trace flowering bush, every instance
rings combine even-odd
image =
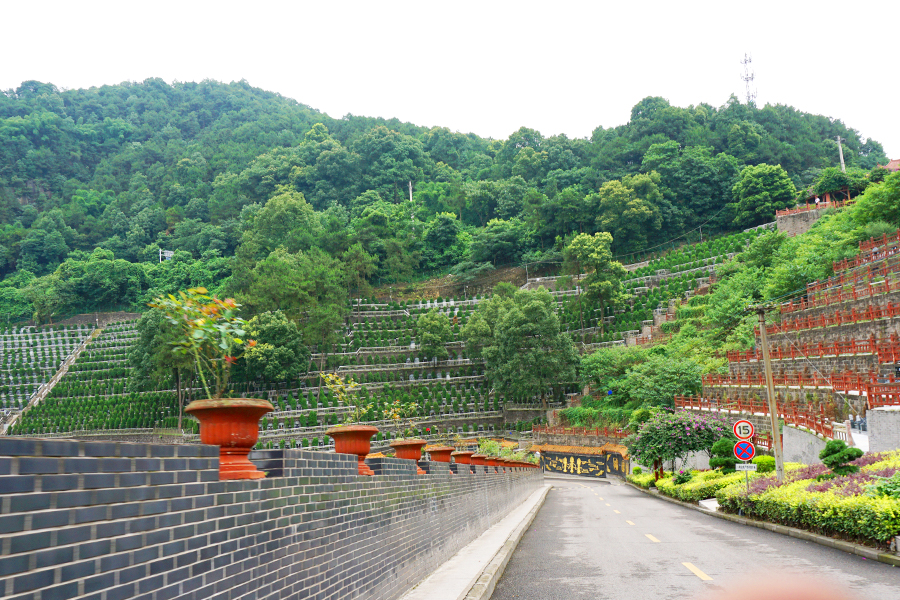
[[[820,476],[830,472],[826,465],[802,465],[789,463],[785,465],[785,482],[779,486],[774,476],[764,475],[751,479],[749,493],[741,480],[721,489],[716,495],[722,509],[729,512],[741,511],[750,516],[781,524],[884,546],[893,536],[900,535],[900,499],[886,495],[874,497],[866,493],[890,476],[892,480],[900,477],[900,451],[860,457],[851,464],[860,468],[859,472],[820,481]]]
[[[683,460],[689,453],[697,451],[709,451],[713,444],[728,433],[732,429],[718,418],[697,415],[687,411],[672,412],[661,409],[641,426],[638,432],[625,440],[634,461],[646,465],[653,465],[657,460],[668,461]]]
[[[162,310],[168,320],[181,330],[183,337],[172,343],[176,352],[191,356],[195,362],[196,369],[207,397],[211,399],[221,398],[229,384],[231,367],[243,354],[244,349],[256,346],[255,340],[244,340],[244,320],[238,316],[239,305],[231,298],[223,300],[209,296],[205,288],[199,287],[180,292],[178,298],[172,295],[156,298],[149,306]]]

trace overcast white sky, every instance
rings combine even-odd
[[[900,158],[900,120],[897,116],[899,84],[896,73],[899,4],[895,1],[826,2],[638,2],[469,2],[372,2],[226,2],[102,2],[91,0],[52,2],[35,1],[2,3],[3,32],[0,36],[0,89],[14,88],[25,80],[37,79],[70,89],[159,77],[171,81],[246,79],[250,84],[285,95],[339,118],[346,114],[392,117],[424,126],[438,126],[503,139],[523,124],[548,135],[587,137],[596,126],[612,127],[627,122],[631,107],[646,95],[661,95],[678,107],[704,102],[721,107],[732,93],[744,98],[741,59],[751,53],[758,104],[779,103],[835,118],[882,143],[890,158]]]

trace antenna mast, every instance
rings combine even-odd
[[[745,83],[745,95],[747,104],[754,104],[756,99],[756,90],[751,88],[751,83],[754,79],[755,76],[750,67],[752,60],[751,56],[745,53],[744,59],[740,62],[744,66],[744,71],[741,78]]]

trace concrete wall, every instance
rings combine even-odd
[[[138,597],[144,600],[262,598],[397,598],[520,503],[544,481],[538,469],[515,469],[503,474],[463,470],[452,475],[446,464],[429,463],[429,475],[417,476],[412,461],[381,459],[373,461],[374,477],[357,476],[355,456],[290,450],[265,453],[261,468],[284,476],[252,481],[218,481],[218,449],[210,446],[175,446],[0,438],[0,596],[34,600],[60,600],[74,597],[107,600]]]
[[[827,441],[818,436],[805,430],[795,428],[786,424],[783,428],[783,442],[784,458],[785,462],[797,462],[810,465],[813,464],[818,464],[822,462],[819,458],[819,454],[824,448]]]
[[[509,423],[515,423],[519,421],[530,421],[537,418],[544,418],[548,411],[538,406],[534,407],[530,407],[516,406],[512,408],[503,407],[503,417],[502,422]]]
[[[866,411],[867,419],[870,452],[881,452],[900,448],[900,407],[882,407]]]
[[[776,216],[777,230],[783,233],[789,237],[794,237],[802,234],[809,230],[812,226],[824,213],[824,209],[820,209],[784,216]]]

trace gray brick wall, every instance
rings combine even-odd
[[[355,456],[281,449],[252,455],[257,464],[273,476],[255,481],[218,481],[218,448],[207,446],[177,446],[0,438],[0,597],[35,600],[74,598],[165,600],[171,598],[257,599],[270,598],[397,598],[515,507],[543,482],[540,470],[513,470],[502,474],[462,469],[453,474],[445,465],[429,464],[429,475],[416,475],[413,462],[387,458],[371,461],[376,477],[358,477]]]
[[[869,452],[879,452],[894,450],[900,448],[900,411],[894,407],[882,407],[866,411],[869,440]]]

